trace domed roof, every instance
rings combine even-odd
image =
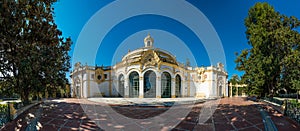
[[[142,61],[142,59],[147,58],[149,59],[150,57],[153,58],[155,57],[157,60],[157,57],[160,61],[169,63],[173,64],[177,64],[175,56],[174,56],[170,53],[167,51],[157,48],[139,48],[139,49],[132,51],[125,55],[122,59],[122,61],[127,61],[129,63],[133,63]]]
[[[169,52],[162,49],[156,48],[152,48],[153,38],[148,34],[145,38],[144,40],[145,44],[145,47],[140,48],[129,52],[122,58],[122,61],[126,61],[126,63],[130,63],[143,62],[145,58],[146,59],[150,61],[155,58],[156,62],[160,61],[169,63],[173,64],[177,64],[175,56],[174,56]],[[151,48],[149,48],[149,45],[147,45],[150,41],[150,46]]]

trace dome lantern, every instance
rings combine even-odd
[[[146,47],[153,47],[154,40],[150,35],[149,33],[144,39],[145,48]]]

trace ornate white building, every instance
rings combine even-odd
[[[227,73],[224,69],[223,65],[219,62],[217,66],[201,67],[190,67],[176,61],[176,59],[172,54],[167,51],[153,47],[154,40],[149,34],[144,40],[144,47],[138,49],[130,52],[123,57],[121,62],[113,66],[106,67],[100,66],[94,66],[82,65],[76,62],[74,70],[71,73],[71,88],[72,96],[81,98],[105,96],[106,97],[123,97],[130,98],[134,97],[143,98],[165,98],[188,97],[213,97],[228,96],[227,79]]]

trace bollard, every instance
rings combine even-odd
[[[286,98],[284,101],[284,105],[283,103],[284,107],[284,114],[282,115],[287,116],[287,111],[288,105],[287,107],[288,103],[288,100]]]

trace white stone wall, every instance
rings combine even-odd
[[[98,83],[92,80],[90,82],[90,96],[92,97],[96,97],[100,96],[100,91],[98,87]]]
[[[115,68],[115,66],[113,71],[106,71],[104,72],[107,76],[104,82],[99,84],[94,81],[96,78],[95,73],[92,69],[87,73],[83,66],[82,68],[78,69],[72,73],[71,86],[71,91],[72,89],[71,95],[73,96],[76,89],[76,80],[79,79],[81,83],[80,82],[81,90],[81,94],[77,94],[84,98],[89,97],[100,96],[101,93],[104,93],[105,96],[110,96],[108,95],[117,96],[118,94],[118,79],[120,74],[123,74],[125,79],[124,92],[125,96],[129,96],[129,74],[133,71],[138,72],[139,76],[143,78],[144,73],[150,70],[155,71],[157,79],[156,82],[156,97],[161,95],[160,85],[161,87],[161,74],[164,72],[168,72],[171,76],[172,80],[171,81],[171,93],[173,97],[175,94],[175,76],[178,75],[181,77],[181,96],[186,97],[196,97],[200,94],[205,94],[205,97],[215,97],[219,95],[219,83],[220,79],[223,82],[222,87],[222,95],[227,96],[228,94],[228,90],[226,87],[227,82],[227,78],[226,73],[222,72],[222,70],[212,66],[206,68],[204,75],[206,75],[205,81],[201,81],[201,79],[193,68],[189,68],[189,70],[178,68],[173,71],[173,67],[162,65],[160,71],[158,71],[157,67],[148,67],[144,69],[140,72],[140,68],[139,65],[132,65],[128,67]],[[113,81],[111,84],[111,95],[109,90],[109,80],[111,77]],[[143,95],[143,87],[141,87],[140,94]],[[140,80],[140,86],[143,85],[143,80]],[[88,94],[88,87],[90,87],[90,94]],[[112,72],[112,76],[110,76],[110,72]],[[94,78],[91,77],[94,73]],[[201,77],[203,78],[203,74]]]
[[[103,93],[103,95],[107,96],[111,95],[109,93],[109,83],[110,82],[106,81],[104,82],[103,82],[99,84],[98,83],[98,88],[101,93]]]

